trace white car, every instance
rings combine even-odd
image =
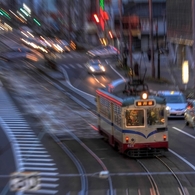
[[[184,114],[187,107],[187,101],[183,93],[179,91],[158,91],[157,95],[161,97],[164,97],[166,102],[166,108],[168,116],[168,118],[184,118]]]
[[[93,73],[91,74],[100,73],[105,73],[106,70],[104,65],[102,65],[101,61],[97,59],[92,59],[90,60],[86,63],[86,67],[88,71],[88,73]]]

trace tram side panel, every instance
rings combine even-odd
[[[112,117],[113,119],[112,112],[112,103],[104,98],[99,96],[97,98],[98,117],[98,129],[100,134],[103,135],[106,140],[108,140],[111,145],[112,143],[113,138],[113,134]]]

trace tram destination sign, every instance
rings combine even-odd
[[[136,100],[134,103],[135,106],[138,107],[149,107],[152,106],[150,107],[155,106],[156,103],[155,100],[152,100],[148,99],[146,100]]]

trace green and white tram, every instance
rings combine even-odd
[[[168,150],[168,135],[167,120],[166,103],[164,99],[150,94],[147,85],[140,80],[134,80],[130,83],[123,80],[117,80],[108,85],[107,87],[96,90],[97,109],[98,115],[98,127],[99,133],[105,137],[108,141],[110,145],[117,149],[120,153],[125,154],[131,157],[147,157],[157,155],[161,155]]]

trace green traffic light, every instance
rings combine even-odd
[[[41,26],[40,22],[36,19],[34,18],[33,17],[34,22],[38,25]]]
[[[99,4],[103,11],[104,9],[104,0],[100,0],[99,3]]]
[[[0,9],[0,14],[8,18],[9,19],[10,19],[12,18],[8,15],[10,14],[6,14],[8,13],[2,9]]]

